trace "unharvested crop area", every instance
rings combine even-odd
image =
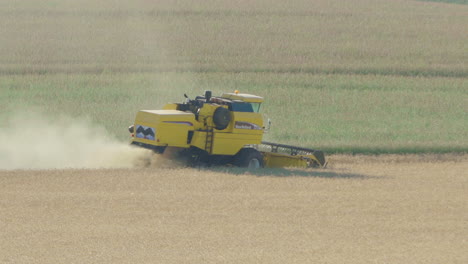
[[[466,152],[468,132],[466,120],[468,91],[467,77],[468,5],[419,1],[277,1],[206,1],[202,3],[186,1],[159,1],[152,3],[145,1],[118,3],[111,1],[3,1],[0,5],[0,80],[2,112],[0,118],[3,122],[13,113],[27,109],[39,110],[49,115],[85,116],[102,126],[122,141],[128,138],[125,128],[131,123],[136,111],[143,108],[157,109],[167,102],[183,100],[183,93],[194,96],[209,88],[216,94],[237,89],[243,92],[258,94],[267,98],[262,110],[274,121],[268,140],[319,148],[331,152],[382,153]]]
[[[157,168],[89,170],[8,171],[0,173],[0,263],[7,263],[439,263],[466,263],[468,259],[466,248],[468,233],[467,180],[466,173],[468,169],[467,156],[450,155],[436,156],[383,156],[379,157],[359,156],[331,156],[331,168],[324,170],[263,170],[252,172],[230,169],[207,169]]]
[[[466,249],[468,233],[468,162],[468,81],[468,6],[465,1],[357,0],[278,1],[184,1],[0,0],[0,263],[468,263]],[[266,97],[262,109],[274,122],[266,140],[325,150],[331,166],[318,170],[268,169],[249,171],[231,168],[189,169],[153,156],[150,168],[142,165],[150,153],[128,147],[128,127],[139,109],[159,109],[167,102],[182,101],[184,92],[193,97],[207,89],[217,94],[236,89]]]

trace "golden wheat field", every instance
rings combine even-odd
[[[329,168],[319,170],[269,170],[247,171],[225,168],[198,169],[180,168],[170,166],[132,169],[100,169],[13,170],[0,172],[0,263],[467,263],[468,217],[468,182],[466,174],[468,163],[466,155],[445,154],[420,156],[331,156]]]

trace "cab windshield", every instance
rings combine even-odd
[[[254,112],[259,112],[261,104],[262,103],[250,103],[252,106]]]

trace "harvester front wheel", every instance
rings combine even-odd
[[[255,149],[251,148],[244,148],[239,151],[234,158],[234,165],[241,167],[255,169],[262,168],[264,165],[263,160],[263,156],[260,152]]]

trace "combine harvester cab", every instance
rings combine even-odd
[[[186,103],[173,103],[165,105],[162,110],[142,110],[137,113],[134,124],[129,127],[132,138],[131,144],[149,149],[161,154],[172,153],[173,157],[187,160],[190,165],[205,164],[229,164],[234,166],[255,168],[264,167],[323,167],[325,163],[324,154],[320,151],[261,141],[265,130],[263,116],[259,112],[263,98],[255,95],[237,93],[225,93],[218,97],[212,97],[211,92],[206,91],[204,96],[198,96],[192,101],[186,96]]]

